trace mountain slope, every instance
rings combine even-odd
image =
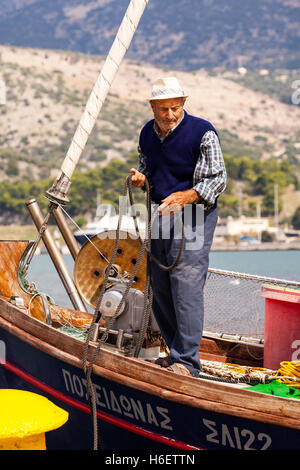
[[[219,133],[224,154],[231,154],[230,178],[235,178],[235,189],[245,189],[245,198],[254,204],[252,193],[246,191],[245,176],[249,186],[259,174],[245,157],[251,157],[251,162],[269,161],[265,168],[271,168],[276,181],[282,180],[282,173],[274,174],[273,160],[284,165],[289,161],[296,176],[300,166],[300,135],[299,131],[300,107],[281,102],[274,92],[276,83],[288,87],[292,78],[288,73],[266,76],[252,75],[262,91],[267,83],[266,92],[273,80],[272,96],[262,92],[247,88],[247,73],[242,79],[238,73],[185,72],[165,69],[148,64],[125,60],[122,64],[92,133],[77,166],[79,170],[93,170],[97,176],[88,181],[88,189],[95,195],[100,182],[97,168],[104,167],[110,183],[115,181],[117,170],[122,167],[125,176],[130,167],[137,164],[137,148],[139,132],[144,123],[153,116],[147,101],[153,81],[160,76],[177,75],[189,97],[185,107],[188,112],[212,121]],[[104,61],[103,57],[69,52],[0,46],[0,78],[6,89],[6,104],[0,106],[0,160],[1,200],[5,207],[10,203],[8,212],[2,210],[1,219],[7,223],[24,209],[24,201],[33,187],[33,194],[42,194],[42,179],[55,177],[66,154],[91,90]],[[291,216],[300,203],[299,194],[293,185],[288,188],[283,184],[285,190],[283,212],[287,216]],[[229,185],[227,191],[229,202],[234,204],[237,199]],[[108,189],[107,200],[116,195],[116,190]],[[108,168],[107,163],[115,158],[119,159]],[[237,165],[243,174],[235,176]],[[86,174],[81,172],[84,181]]]
[[[253,0],[249,1],[231,0],[177,0],[175,7],[173,2],[161,2],[150,0],[127,56],[129,57],[182,70],[196,70],[203,67],[208,68],[218,67],[235,68],[242,65],[251,68],[299,68],[300,60],[300,31],[299,26],[300,0]],[[65,49],[95,54],[107,54],[128,4],[130,0],[53,0],[49,2],[42,0],[15,0],[9,3],[5,0],[0,0],[0,43],[21,46],[57,49]]]
[[[239,155],[247,155],[257,159],[290,158],[292,163],[299,163],[300,141],[299,127],[300,113],[299,106],[284,104],[274,97],[249,89],[237,82],[237,75],[232,73],[211,75],[204,71],[195,73],[170,70],[126,60],[122,64],[80,162],[81,169],[88,169],[105,163],[114,157],[124,158],[128,153],[137,149],[139,131],[145,121],[151,117],[151,111],[147,101],[153,81],[160,76],[177,75],[189,97],[186,106],[187,111],[212,121],[220,133],[224,152]],[[104,58],[66,52],[0,46],[2,80],[6,83],[7,104],[0,107],[0,174],[2,179],[7,179],[7,167],[12,155],[5,153],[7,147],[17,155],[15,174],[11,169],[8,176],[38,178],[55,174],[65,156],[91,90],[96,80]],[[286,76],[287,86],[290,79]]]

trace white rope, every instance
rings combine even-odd
[[[67,212],[62,205],[59,205],[60,208],[75,226],[86,239],[88,243],[90,243],[101,256],[108,264],[109,262],[109,261],[106,257],[98,248],[93,242],[90,238],[81,228],[76,222]]]
[[[83,230],[79,226],[76,222],[67,212],[64,208],[63,206],[58,204],[60,208],[75,226],[86,239],[88,243],[92,245],[96,251],[100,254],[101,258],[109,264],[109,260],[108,259],[98,248]],[[111,268],[112,268],[115,272],[118,276],[119,274],[117,269],[113,264]]]
[[[62,173],[70,179],[75,169],[88,138],[93,128],[109,90],[124,56],[129,47],[142,15],[149,0],[131,0],[112,46],[88,100],[85,110],[82,116],[58,176],[57,181]]]

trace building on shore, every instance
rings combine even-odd
[[[215,233],[215,237],[224,237],[222,238],[233,236],[251,236],[260,240],[261,238],[261,233],[264,231],[268,231],[269,227],[269,219],[261,217],[248,217],[241,215],[240,217],[236,218],[229,216],[225,219],[219,219],[218,222]]]
[[[236,218],[229,216],[226,218],[219,218],[215,232],[213,248],[234,246],[239,247],[271,245],[275,246],[283,245],[287,246],[288,245],[292,246],[295,243],[300,246],[300,231],[292,230],[287,230],[287,226],[283,229],[277,226],[271,225],[269,218],[259,217],[247,217],[243,215]]]

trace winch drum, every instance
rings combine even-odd
[[[81,248],[76,258],[74,266],[74,278],[77,289],[81,297],[90,307],[95,308],[97,303],[106,271],[109,261],[112,257],[115,245],[116,235],[116,230],[109,230],[101,233],[90,238]],[[120,231],[120,237],[112,269],[110,275],[112,277],[129,280],[135,268],[141,248],[141,244],[133,234],[124,231]],[[142,292],[144,291],[146,280],[146,254],[144,253],[142,257],[136,273],[131,287]],[[108,282],[107,288],[112,287],[112,283]]]

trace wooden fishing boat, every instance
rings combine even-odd
[[[45,217],[33,210],[31,214],[39,233],[36,243],[4,241],[0,243],[0,387],[29,390],[44,395],[69,413],[69,420],[61,429],[47,433],[47,449],[89,449],[101,447],[106,450],[197,450],[201,449],[258,450],[291,450],[300,448],[300,404],[297,398],[268,395],[246,387],[245,379],[257,380],[260,371],[247,368],[238,379],[231,380],[233,366],[224,366],[223,379],[204,371],[199,378],[180,375],[149,362],[148,358],[161,352],[159,333],[149,309],[141,307],[142,292],[148,281],[142,276],[147,270],[136,250],[132,251],[123,239],[117,251],[114,265],[105,263],[109,258],[108,246],[103,238],[92,239],[94,251],[90,251],[90,242],[82,247],[79,252],[61,219],[59,207],[67,204],[72,175],[123,57],[128,48],[148,0],[132,0],[91,94],[57,178],[45,195],[51,200],[49,214]],[[206,334],[200,346],[201,362],[209,361],[208,368],[217,370],[217,365],[228,363],[255,368],[263,366],[264,344],[236,337],[215,337]],[[40,293],[23,277],[40,237],[44,242],[75,308],[69,309],[55,305],[49,297]],[[75,260],[74,282],[68,273],[48,231],[47,224],[52,213]],[[103,281],[109,279],[112,284],[106,304],[98,303],[103,293]],[[129,307],[114,306],[117,298],[123,297],[129,293]],[[135,283],[133,290],[127,291],[128,270]],[[82,299],[95,308],[94,314],[87,312]],[[97,314],[104,309],[103,323],[97,321]],[[265,378],[271,373],[265,370],[261,373]],[[227,287],[219,290],[225,296]],[[29,201],[28,209],[34,205]],[[114,320],[113,329],[110,320]]]
[[[103,449],[183,450],[214,449],[245,450],[250,449],[287,450],[298,449],[300,441],[300,401],[295,398],[274,396],[249,390],[246,384],[223,382],[214,377],[193,378],[179,375],[151,363],[142,357],[130,357],[122,347],[108,341],[102,345],[94,360],[91,359],[97,347],[97,342],[90,342],[87,360],[93,363],[91,379],[95,392],[97,409],[94,416],[87,400],[87,377],[83,369],[85,339],[67,334],[60,326],[71,317],[73,328],[83,329],[92,322],[92,314],[56,306],[54,312],[51,308],[51,322],[47,317],[40,296],[26,292],[18,274],[20,263],[29,245],[26,241],[0,242],[0,347],[1,355],[0,388],[12,388],[28,390],[44,395],[69,412],[69,421],[60,429],[47,434],[47,449],[92,449],[95,430],[91,417],[97,420],[98,437]],[[263,344],[246,342],[230,339],[204,337],[200,349],[200,359],[259,367],[263,366]]]

